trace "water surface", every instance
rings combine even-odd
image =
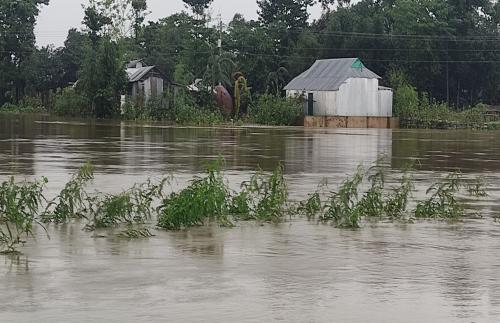
[[[361,230],[348,231],[298,220],[278,225],[243,224],[231,229],[212,227],[179,232],[155,232],[156,236],[150,239],[129,241],[112,238],[94,238],[77,224],[49,228],[50,240],[38,229],[36,241],[30,240],[19,257],[0,256],[0,322],[362,322],[500,322],[500,225],[492,220],[499,214],[500,184],[500,158],[499,132],[404,130],[307,129],[299,128],[173,128],[157,124],[148,126],[106,121],[59,120],[46,117],[0,116],[0,180],[12,175],[18,179],[48,176],[50,194],[55,194],[84,160],[90,160],[97,167],[94,188],[108,192],[118,192],[150,177],[173,174],[180,188],[194,175],[202,172],[207,161],[224,156],[227,179],[234,188],[259,167],[268,172],[283,162],[293,198],[304,198],[325,177],[333,188],[361,163],[367,165],[383,153],[387,156],[393,180],[409,160],[418,160],[417,187],[424,188],[447,172],[460,168],[466,176],[484,175],[492,185],[491,197],[473,205],[483,217],[458,223],[419,222],[414,224],[366,223]]]

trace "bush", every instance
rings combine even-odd
[[[394,112],[395,116],[404,118],[411,117],[417,113],[419,109],[419,101],[418,94],[415,88],[410,85],[404,84],[399,88],[395,91],[394,102]]]
[[[123,118],[130,120],[149,120],[170,121],[177,124],[188,125],[212,125],[222,123],[223,117],[217,109],[211,109],[207,107],[201,107],[196,103],[195,98],[185,92],[180,92],[174,97],[168,93],[161,97],[150,98],[144,106],[142,97],[127,102],[123,108]]]
[[[462,128],[483,129],[481,128],[494,129],[498,127],[494,122],[500,120],[498,117],[488,116],[486,106],[480,104],[472,108],[469,107],[462,111],[457,111],[445,103],[436,101],[429,98],[428,94],[424,92],[419,94],[414,87],[402,81],[402,83],[395,89],[394,104],[394,114],[400,118],[402,127],[411,128],[426,128],[439,129]]]
[[[75,88],[69,87],[64,89],[54,97],[54,113],[60,115],[76,117],[87,116],[91,115],[90,106],[90,102],[86,98],[75,91]]]
[[[46,110],[42,103],[40,99],[36,97],[25,97],[20,101],[19,101],[17,105],[12,103],[6,103],[0,107],[0,112],[17,113],[35,113],[46,112]]]
[[[266,94],[258,97],[256,101],[250,106],[249,113],[249,119],[253,122],[260,124],[271,125],[295,125],[299,123],[304,114],[303,107],[303,103],[297,98],[284,98],[268,94]]]
[[[175,122],[178,124],[201,125],[210,125],[219,124],[223,122],[223,118],[219,111],[211,111],[207,109],[201,109],[189,104],[181,104],[175,106]]]

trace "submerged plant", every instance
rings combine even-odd
[[[364,195],[360,201],[358,207],[360,212],[364,215],[370,217],[382,217],[384,214],[384,209],[385,209],[383,196],[384,192],[385,180],[385,173],[383,163],[385,161],[385,157],[383,156],[378,158],[375,164],[368,171],[368,179],[371,184],[369,189]]]
[[[288,198],[288,189],[286,181],[284,177],[284,169],[282,165],[279,165],[270,176],[266,176],[259,172],[253,175],[249,182],[242,184],[243,188],[242,197],[247,197],[248,213],[240,214],[240,219],[245,220],[257,220],[265,222],[280,222],[286,214]]]
[[[85,229],[88,231],[92,231],[96,229],[107,228],[120,224],[133,224],[139,219],[134,217],[133,213],[134,209],[130,193],[127,192],[116,195],[107,195],[101,199],[95,197],[91,199],[90,218],[91,223],[87,225]],[[143,223],[140,219],[139,223]]]
[[[164,186],[170,181],[170,177],[166,177],[157,182],[155,182],[150,179],[145,183],[137,185],[126,191],[115,195],[110,194],[104,195],[98,194],[92,197],[88,197],[89,213],[88,217],[90,222],[85,228],[88,232],[97,229],[108,228],[123,224],[129,225],[136,224],[142,224],[151,219],[156,208],[153,204],[155,201],[163,197]]]
[[[222,225],[227,226],[231,225],[229,218],[230,202],[230,198],[229,190],[221,174],[221,160],[209,165],[207,169],[207,176],[203,178],[195,178],[188,187],[177,193],[173,193],[163,200],[159,208],[158,227],[169,230],[180,230],[180,229],[203,225],[207,221],[215,221]]]
[[[340,187],[339,192],[333,192],[326,207],[326,212],[319,219],[324,222],[333,221],[336,227],[343,228],[359,228],[361,219],[363,215],[360,208],[358,206],[358,193],[359,187],[362,182],[364,176],[364,172],[361,166],[360,166],[352,177],[345,180]]]
[[[25,236],[33,235],[33,224],[38,223],[36,219],[42,203],[45,199],[43,193],[45,186],[48,182],[46,178],[33,182],[16,183],[12,176],[8,181],[3,182],[0,186],[0,251],[4,253],[12,253],[16,251],[16,246],[23,243],[22,238]]]
[[[42,222],[47,223],[51,222],[58,223],[63,223],[73,219],[79,219],[84,218],[87,211],[87,194],[84,187],[94,178],[93,174],[94,170],[92,163],[88,162],[84,164],[65,186],[58,196],[53,199],[47,206],[41,217]]]
[[[469,195],[469,196],[474,197],[487,197],[488,195],[487,191],[487,186],[488,186],[484,177],[482,176],[478,176],[471,181],[473,182],[468,183],[466,188]]]
[[[448,175],[444,181],[434,184],[427,190],[426,194],[431,194],[430,198],[417,204],[417,207],[415,211],[415,216],[418,218],[440,218],[455,219],[463,217],[465,214],[464,206],[459,200],[457,196],[462,185],[462,179],[460,173],[455,172]]]
[[[139,216],[149,220],[151,219],[153,214],[156,210],[156,209],[153,205],[154,202],[165,197],[164,192],[165,185],[171,181],[172,176],[162,178],[159,182],[154,182],[149,178],[145,183],[138,185],[134,186],[130,191],[131,196],[133,203],[134,213]]]
[[[306,216],[310,220],[315,218],[323,213],[325,207],[321,198],[322,194],[324,190],[328,185],[326,180],[323,180],[320,184],[315,192],[309,195],[307,200],[299,202],[297,209],[298,213]]]
[[[125,230],[124,230],[117,235],[118,237],[128,239],[148,238],[154,236],[148,228],[141,228],[137,229],[132,227],[129,227]]]
[[[399,187],[395,188],[385,201],[385,212],[388,217],[392,219],[401,219],[405,214],[408,208],[409,200],[415,187],[414,183],[414,179],[410,172],[411,168],[408,168],[404,173],[401,179]]]

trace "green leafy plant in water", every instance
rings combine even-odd
[[[172,180],[172,176],[162,178],[159,182],[155,182],[149,179],[144,183],[133,187],[130,192],[134,206],[134,213],[149,220],[151,219],[156,210],[156,209],[153,205],[154,202],[165,197],[164,194],[164,189],[166,185]]]
[[[304,215],[310,220],[315,218],[319,215],[323,214],[325,207],[321,197],[325,188],[327,188],[328,185],[326,180],[323,180],[319,185],[317,190],[313,193],[309,195],[307,200],[299,202],[299,204],[297,208],[297,212],[302,215]]]
[[[88,198],[89,210],[89,217],[90,222],[85,228],[88,232],[97,229],[108,228],[124,224],[128,225],[137,224],[142,224],[151,219],[157,208],[152,204],[164,196],[163,192],[166,184],[170,181],[171,177],[166,177],[157,182],[155,182],[150,179],[146,182],[142,184],[136,185],[132,188],[122,193],[115,195],[108,194],[103,197],[101,195],[93,196]]]
[[[249,215],[251,211],[250,200],[250,194],[247,190],[243,188],[241,192],[237,193],[237,192],[231,197],[230,210],[230,214],[237,217],[244,217]]]
[[[330,197],[326,207],[326,212],[320,217],[320,221],[325,222],[333,221],[336,227],[341,228],[359,228],[363,214],[360,207],[358,205],[358,195],[359,187],[363,180],[364,176],[364,169],[360,166],[352,177],[345,180],[340,187],[339,192],[333,192]]]
[[[401,219],[405,214],[407,210],[410,198],[414,189],[415,189],[413,177],[408,169],[403,175],[400,182],[400,186],[394,190],[388,197],[385,203],[385,211],[387,216],[392,219]]]
[[[260,171],[253,175],[249,182],[243,184],[243,195],[239,198],[247,197],[248,213],[243,213],[239,215],[239,219],[244,220],[256,220],[266,222],[280,222],[287,213],[288,189],[286,181],[284,177],[284,167],[280,164],[270,176],[266,176]]]
[[[63,223],[73,219],[79,219],[84,218],[88,208],[87,201],[88,203],[87,195],[85,188],[89,181],[93,180],[94,176],[94,168],[90,162],[84,164],[65,186],[58,196],[51,201],[47,206],[41,217],[42,222],[47,223],[51,222],[58,223]]]
[[[138,222],[142,224],[142,218],[134,216],[134,205],[132,201],[131,195],[128,191],[117,195],[105,195],[105,197],[101,199],[98,197],[94,197],[90,199],[90,205],[91,203],[90,212],[91,216],[89,217],[91,222],[84,228],[88,231],[99,229],[112,227],[121,224],[128,224],[130,225]]]
[[[418,203],[415,212],[415,216],[418,218],[436,218],[457,219],[463,217],[465,214],[464,206],[459,200],[457,196],[462,186],[462,178],[460,173],[455,172],[448,175],[444,181],[434,184],[427,190],[426,194],[431,194],[429,199]]]
[[[42,203],[45,199],[43,193],[43,191],[48,181],[44,178],[35,182],[30,182],[16,183],[13,177],[0,185],[0,252],[5,253],[15,253],[17,245],[23,243],[22,237],[33,235],[33,223],[41,224],[36,221]]]
[[[208,221],[217,221],[220,225],[227,226],[231,226],[232,224],[228,217],[230,209],[230,193],[221,173],[221,159],[209,165],[207,169],[207,176],[203,178],[195,178],[188,187],[177,193],[173,193],[164,199],[159,208],[158,227],[169,230],[179,230],[190,227],[203,225]]]
[[[384,196],[385,176],[385,171],[383,166],[383,162],[387,159],[383,156],[382,156],[377,159],[376,164],[369,168],[368,173],[368,179],[371,185],[368,191],[367,191],[359,202],[358,206],[359,212],[366,216],[371,217],[382,217],[384,214],[384,210],[385,208],[383,194]]]

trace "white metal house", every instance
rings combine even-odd
[[[393,94],[392,89],[379,86],[379,76],[365,67],[363,63],[357,58],[318,60],[307,70],[291,81],[285,88],[288,96],[305,95],[308,100],[307,115],[320,116],[366,117],[392,117],[392,110]]]

